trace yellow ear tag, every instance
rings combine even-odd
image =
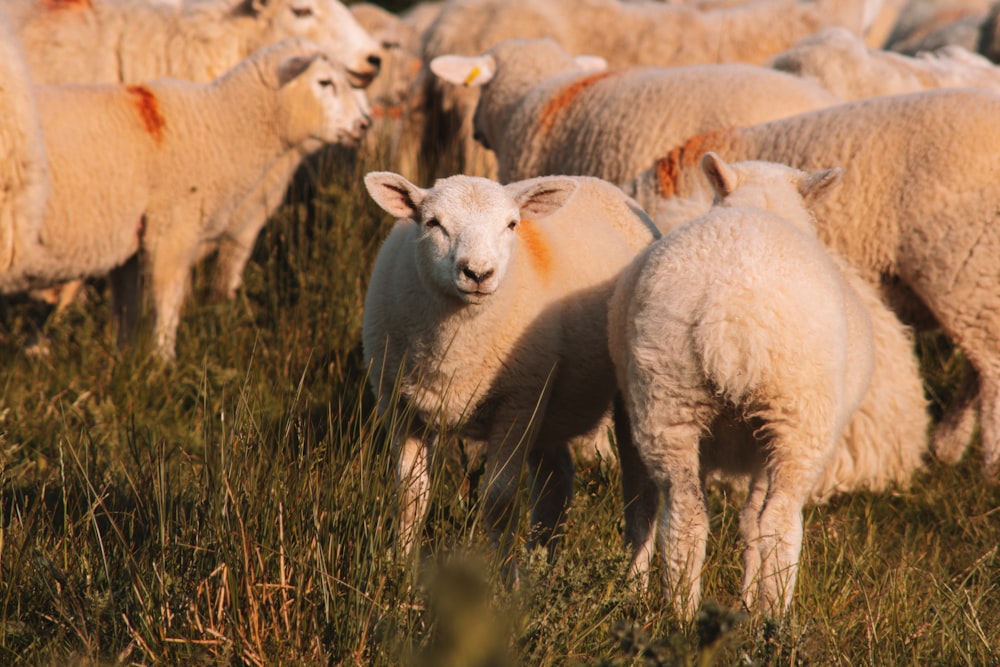
[[[478,76],[481,72],[480,66],[475,66],[468,74],[464,81],[464,85],[469,86]]]

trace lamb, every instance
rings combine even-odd
[[[572,492],[574,470],[567,443],[571,438],[590,432],[609,410],[614,389],[613,369],[607,351],[606,304],[619,270],[659,235],[646,214],[612,185],[595,178],[549,177],[502,185],[484,178],[461,175],[438,180],[426,190],[391,172],[370,172],[364,180],[371,197],[398,220],[377,256],[364,306],[363,348],[380,415],[406,409],[392,435],[400,494],[398,542],[404,554],[412,548],[429,499],[428,462],[442,428],[484,445],[486,460],[482,509],[491,540],[500,550],[508,578],[517,577],[509,558],[517,519],[516,489],[522,469],[527,462],[531,484],[531,546],[556,547]]]
[[[841,28],[833,27],[822,30],[774,58],[770,65],[775,69],[813,80],[843,100],[848,101],[883,95],[904,93],[939,87],[972,87],[1000,93],[1000,71],[990,61],[959,46],[951,46],[909,57],[897,53],[871,49],[860,38]]]
[[[0,22],[0,94],[5,114],[0,124],[0,147],[2,154],[0,173],[0,274],[10,269],[37,240],[43,213],[49,194],[49,182],[48,161],[43,147],[41,129],[37,115],[33,85],[18,42],[7,30],[4,22]]]
[[[356,143],[368,122],[343,67],[329,60],[320,46],[295,38],[260,51],[217,80],[209,84],[163,79],[144,85],[41,86],[35,91],[53,187],[37,243],[0,276],[0,291],[9,292],[43,287],[70,279],[112,273],[113,294],[124,307],[123,323],[126,335],[136,311],[136,263],[126,261],[140,250],[148,261],[148,283],[155,314],[156,353],[167,359],[174,357],[176,332],[186,279],[202,242],[222,234],[232,209],[243,199],[270,165],[288,155],[318,150],[326,142]]]
[[[819,0],[810,3],[791,0],[763,0],[741,6],[702,10],[690,6],[655,3],[624,3],[617,0],[551,0],[542,4],[531,0],[450,0],[424,34],[423,59],[426,68],[435,57],[448,54],[476,56],[506,39],[551,37],[571,54],[592,54],[605,58],[612,66],[647,65],[660,67],[731,62],[761,64],[806,36],[828,25],[839,25],[861,32],[867,7],[878,3],[871,0]],[[418,81],[425,110],[424,154],[459,149],[466,172],[493,168],[472,140],[471,121],[478,91],[441,84],[425,68]]]
[[[837,98],[813,82],[762,67],[740,64],[716,64],[666,68],[634,67],[605,70],[603,59],[573,57],[552,39],[526,40],[502,41],[480,57],[440,56],[431,61],[432,72],[453,83],[478,87],[482,90],[473,121],[476,136],[497,153],[499,181],[506,182],[547,174],[591,175],[617,183],[636,176],[667,148],[698,132],[756,123],[838,103]]]
[[[327,49],[331,57],[344,63],[353,86],[367,87],[380,71],[379,45],[361,27],[345,6],[336,0],[191,0],[184,4],[149,3],[142,0],[74,0],[52,4],[35,0],[4,0],[4,5],[25,47],[27,60],[37,83],[115,83],[138,84],[163,76],[205,82],[212,81],[258,49],[288,37],[302,36]],[[231,299],[242,281],[243,270],[259,231],[281,202],[301,157],[291,156],[271,166],[273,170],[235,213],[226,233],[221,237],[213,290]],[[60,308],[70,301],[79,285],[60,296]],[[214,243],[201,251],[204,256],[215,249]]]
[[[728,165],[710,152],[701,163],[717,195],[717,205],[705,215],[679,227],[641,254],[620,280],[609,306],[609,344],[632,430],[618,429],[626,512],[626,540],[633,548],[633,572],[646,579],[659,493],[666,499],[660,522],[666,586],[679,613],[690,618],[698,607],[709,520],[703,485],[712,471],[750,477],[750,487],[740,518],[745,570],[741,593],[748,608],[756,604],[771,614],[781,614],[791,602],[802,538],[802,509],[807,500],[824,500],[832,491],[883,487],[892,481],[905,482],[921,464],[927,416],[910,338],[867,283],[819,244],[808,208],[840,181],[840,169],[807,174],[778,164],[751,162]]]
[[[26,51],[27,60],[35,80],[40,83],[142,83],[161,76],[207,82],[217,78],[257,50],[290,37],[304,37],[327,49],[332,57],[343,62],[354,85],[367,86],[379,72],[379,45],[361,28],[348,9],[336,0],[272,0],[266,3],[249,0],[191,0],[179,5],[128,0],[71,0],[51,4],[34,0],[4,0],[3,4]]]
[[[978,414],[981,427],[985,476],[992,480],[1000,471],[1000,347],[1000,228],[995,203],[1000,197],[996,175],[1000,150],[1000,99],[991,94],[963,89],[944,89],[896,96],[877,97],[754,126],[692,137],[624,188],[662,224],[691,218],[710,207],[711,193],[702,175],[694,168],[701,155],[711,150],[730,160],[755,159],[782,162],[806,171],[834,161],[848,165],[843,188],[816,206],[819,239],[857,268],[870,283],[882,286],[893,307],[904,320],[924,326],[941,326],[975,370],[935,430],[931,448],[942,461],[957,461],[967,448]]]

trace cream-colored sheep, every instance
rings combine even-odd
[[[715,64],[665,68],[629,67],[607,70],[602,59],[575,58],[551,39],[503,41],[481,56],[441,56],[430,62],[433,72],[454,84],[482,87],[474,118],[474,133],[497,154],[499,181],[505,182],[549,174],[589,175],[619,183],[638,174],[668,147],[693,134],[710,130],[752,124],[838,103],[838,99],[814,82],[762,67],[742,64]]]
[[[567,441],[592,430],[610,407],[615,378],[607,350],[606,304],[618,272],[659,234],[644,212],[612,185],[594,178],[551,177],[502,185],[480,177],[452,176],[425,190],[390,172],[371,172],[364,180],[373,199],[399,220],[377,256],[365,302],[363,326],[364,351],[380,414],[409,409],[413,420],[399,419],[392,435],[401,497],[399,543],[404,552],[413,547],[428,503],[429,485],[427,465],[442,427],[486,446],[483,517],[493,543],[509,556],[518,515],[515,490],[526,463],[531,481],[531,545],[555,545],[571,498],[574,472]]]
[[[714,470],[750,476],[749,491],[740,516],[744,569],[742,593],[745,604],[778,615],[786,610],[792,599],[803,532],[801,511],[836,450],[837,442],[868,389],[874,365],[872,329],[866,307],[816,237],[808,207],[840,181],[840,169],[807,174],[781,165],[753,162],[728,165],[709,152],[701,163],[717,195],[717,205],[704,215],[676,229],[639,256],[620,281],[609,306],[609,342],[633,437],[620,440],[621,462],[641,460],[641,470],[622,477],[634,481],[626,489],[626,537],[634,548],[633,570],[645,576],[652,547],[657,488],[664,498],[659,527],[665,584],[679,613],[692,619],[698,607],[709,524],[704,478]]]
[[[329,141],[357,142],[367,121],[343,67],[328,60],[319,46],[294,38],[260,51],[211,84],[162,79],[145,85],[42,86],[35,93],[51,174],[52,190],[37,246],[28,249],[0,279],[0,291],[9,292],[36,288],[75,278],[112,273],[115,296],[123,303],[126,321],[135,314],[137,277],[128,275],[135,262],[126,262],[140,250],[147,264],[149,290],[156,318],[154,336],[158,354],[172,358],[185,282],[201,243],[223,234],[230,214],[274,162],[291,153],[316,150]]]
[[[1000,227],[995,202],[1000,200],[1000,97],[972,90],[946,89],[905,95],[877,97],[749,127],[693,137],[625,187],[662,223],[689,219],[709,208],[712,194],[696,163],[709,149],[730,160],[759,159],[786,163],[807,171],[832,162],[845,164],[844,186],[816,207],[820,240],[856,267],[869,282],[884,286],[892,306],[903,318],[941,326],[975,369],[976,379],[956,398],[934,433],[933,450],[941,460],[956,461],[964,454],[979,414],[986,476],[993,479],[1000,470]]]
[[[843,100],[848,101],[881,95],[905,93],[933,88],[950,87],[971,87],[1000,93],[1000,70],[988,60],[959,46],[944,47],[932,52],[924,52],[914,57],[870,48],[858,37],[845,29],[834,27],[822,30],[774,58],[770,65],[775,69],[813,80]]]
[[[52,3],[29,0],[2,0],[11,15],[12,26],[21,37],[34,79],[41,83],[116,83],[139,84],[161,76],[207,82],[226,72],[256,50],[289,37],[304,37],[326,49],[331,57],[343,62],[354,86],[367,86],[379,72],[380,56],[378,43],[361,27],[345,6],[336,0],[192,0],[179,4],[151,3],[144,0],[74,0]],[[282,201],[299,159],[275,165],[259,189],[251,192],[230,224],[216,263],[215,291],[233,296],[258,231]],[[61,307],[69,302],[78,285],[61,296]]]
[[[0,98],[4,111],[3,118],[0,122],[0,178],[0,274],[9,270],[12,265],[20,261],[27,249],[37,244],[42,217],[49,193],[49,174],[36,107],[33,86],[18,41],[7,31],[5,23],[0,19]]]
[[[425,68],[436,56],[449,54],[477,56],[505,39],[551,37],[572,55],[591,54],[605,58],[612,67],[631,65],[670,66],[732,62],[760,64],[813,32],[830,25],[841,25],[860,32],[868,0],[820,0],[800,3],[795,0],[763,0],[739,6],[702,11],[694,7],[656,3],[624,3],[617,0],[547,0],[453,0],[447,3],[425,34],[423,52]],[[465,172],[487,172],[494,166],[472,139],[472,114],[477,102],[476,89],[443,85],[425,70],[421,74],[422,90],[421,99],[426,109],[424,154],[460,150]]]
[[[179,5],[132,0],[71,0],[51,3],[34,0],[2,0],[11,17],[13,28],[22,40],[32,74],[38,83],[140,83],[163,76],[206,82],[217,78],[255,51],[289,37],[304,37],[327,49],[330,55],[344,64],[355,85],[367,85],[379,73],[379,47],[338,0],[191,0]]]

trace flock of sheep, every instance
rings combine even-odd
[[[979,424],[986,482],[1000,475],[1000,92],[1000,70],[982,54],[997,55],[995,12],[971,4],[954,33],[900,0],[699,0],[686,4],[608,0],[458,0],[418,5],[400,18],[365,3],[346,8],[334,0],[185,0],[180,6],[152,0],[0,0],[5,13],[0,94],[9,111],[0,127],[0,292],[31,290],[109,274],[121,336],[133,330],[140,280],[136,255],[144,256],[158,355],[171,358],[187,273],[207,253],[218,254],[217,292],[232,298],[257,235],[304,158],[327,144],[361,145],[365,134],[392,138],[394,171],[373,171],[364,178],[370,196],[397,221],[375,261],[364,310],[363,344],[380,413],[408,412],[394,423],[401,550],[413,549],[428,505],[430,460],[440,436],[459,435],[484,454],[483,507],[486,528],[513,583],[520,474],[530,477],[530,546],[556,548],[574,489],[571,443],[613,420],[625,503],[625,536],[636,581],[643,586],[658,543],[665,589],[682,617],[698,609],[708,529],[706,485],[718,477],[744,484],[742,597],[747,607],[780,616],[791,603],[803,534],[802,507],[841,492],[906,485],[930,451],[946,462],[958,461]],[[971,366],[960,392],[932,434],[910,328],[942,328]],[[426,188],[413,183],[442,152],[459,156],[463,170]]]

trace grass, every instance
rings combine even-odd
[[[0,664],[57,665],[175,664],[548,665],[1000,665],[1000,488],[983,483],[974,450],[958,467],[931,464],[909,490],[880,495],[858,494],[807,511],[802,568],[792,616],[780,626],[733,612],[741,575],[734,500],[712,494],[712,533],[705,583],[708,602],[697,624],[680,624],[655,589],[638,596],[622,584],[627,563],[621,545],[622,511],[615,468],[604,460],[582,466],[564,548],[552,564],[522,553],[522,586],[511,592],[498,585],[475,507],[454,457],[436,460],[432,501],[420,558],[403,559],[393,552],[395,494],[385,420],[374,413],[359,346],[362,303],[371,263],[390,225],[358,186],[366,164],[345,167],[329,156],[310,165],[258,243],[240,298],[227,304],[204,299],[205,270],[197,270],[179,333],[178,362],[164,369],[139,352],[114,348],[106,292],[98,286],[60,322],[38,330],[38,307],[27,301],[11,302],[0,344],[5,370],[0,389]],[[922,343],[929,393],[945,402],[956,372],[955,355],[938,339]],[[42,332],[50,354],[34,358],[23,351]]]

